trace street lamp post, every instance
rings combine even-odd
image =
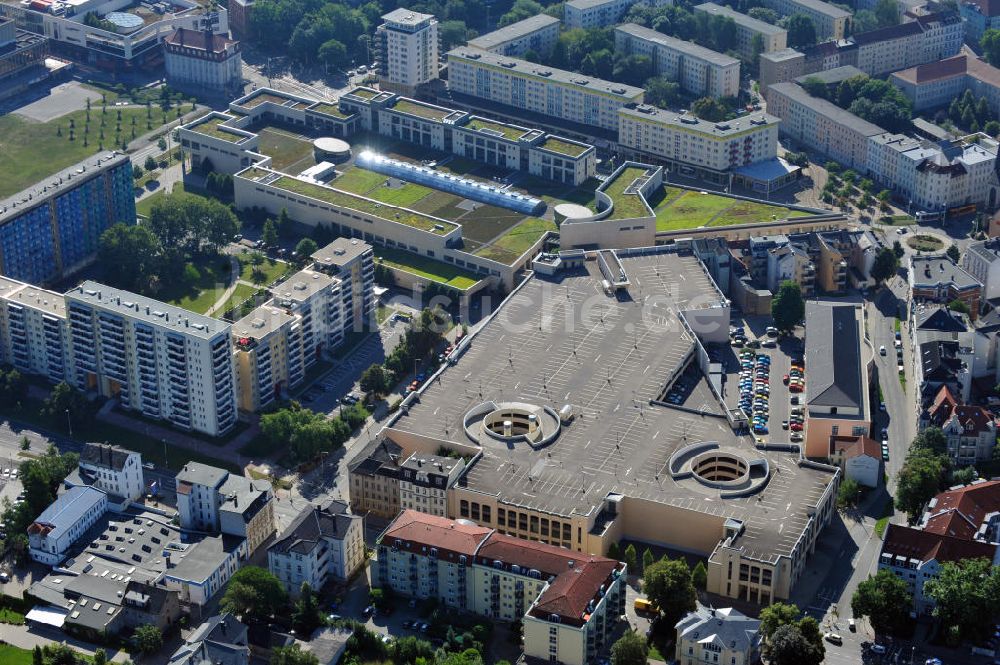
[[[69,409],[65,409],[67,419],[68,427],[68,431],[70,438],[73,438],[72,424]]]

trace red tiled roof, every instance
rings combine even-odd
[[[434,516],[412,510],[404,510],[393,522],[384,535],[383,539],[397,539],[416,543],[472,557],[482,543],[493,531],[488,528],[463,523],[443,517]]]
[[[850,437],[848,436],[831,437],[831,442],[832,452],[837,453],[841,453],[845,459],[850,459],[864,454],[875,459],[881,459],[881,451],[880,444],[873,439],[867,436]]]
[[[950,561],[954,562],[974,558],[986,558],[992,560],[996,551],[995,545],[930,532],[919,529],[890,524],[887,529],[881,553],[888,553],[894,556],[899,555],[925,562],[933,560],[940,562]]]
[[[965,486],[961,488],[940,493],[935,497],[933,507],[928,510],[924,530],[931,533],[953,536],[970,540],[974,538],[987,514],[1000,511],[1000,481],[986,481]]]
[[[613,560],[600,558],[600,559],[564,572],[555,579],[541,595],[531,613],[536,617],[545,618],[553,614],[560,616],[563,622],[583,625],[588,603],[597,597],[601,585],[609,583],[613,573],[619,564]]]

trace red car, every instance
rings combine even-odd
[[[789,425],[789,429],[794,432],[801,432],[804,428],[802,424],[793,422]]]
[[[801,393],[803,390],[803,386],[799,384],[793,384],[789,386],[789,391],[793,393]]]
[[[788,374],[785,374],[782,379],[783,383],[786,385],[788,385],[790,378]]]

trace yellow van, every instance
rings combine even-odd
[[[641,613],[657,613],[658,611],[656,605],[651,601],[645,598],[635,598],[634,607],[635,611]]]

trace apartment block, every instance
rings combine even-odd
[[[468,46],[507,56],[523,57],[529,50],[544,57],[550,54],[559,36],[561,23],[559,19],[545,14],[538,14],[467,41]]]
[[[759,662],[763,638],[760,631],[760,621],[749,617],[732,608],[715,609],[698,604],[695,611],[689,613],[676,624],[677,637],[674,657],[679,665],[754,665]]]
[[[612,26],[620,23],[633,5],[638,4],[639,0],[570,0],[565,3],[564,20],[568,29],[579,28],[588,29]],[[670,0],[649,0],[643,3],[655,7],[672,4]]]
[[[382,88],[411,95],[420,86],[438,78],[438,21],[433,15],[416,12],[401,7],[382,16],[384,22],[376,30],[374,43],[376,56],[380,65],[378,72]]]
[[[71,341],[67,325],[65,302],[62,295],[7,278],[0,278],[0,358],[23,373],[41,376],[54,383],[65,380],[73,382],[70,367]]]
[[[636,24],[628,23],[615,28],[615,53],[649,56],[652,60],[656,73],[671,80],[676,80],[684,90],[695,95],[715,97],[737,96],[739,92],[740,74],[739,60],[693,43],[678,39]]]
[[[303,509],[291,524],[267,550],[268,567],[271,573],[280,579],[290,595],[297,597],[303,583],[308,583],[314,591],[318,591],[331,581],[345,582],[365,564],[364,521],[363,517],[351,513],[346,502],[333,500],[323,506],[310,505]]]
[[[78,467],[66,477],[63,484],[68,488],[79,486],[90,486],[107,493],[109,502],[115,510],[125,510],[132,501],[140,500],[145,488],[141,454],[108,444],[87,442],[82,448]]]
[[[727,6],[719,5],[713,2],[707,2],[693,7],[695,12],[732,19],[736,25],[737,31],[737,42],[735,49],[743,59],[748,61],[761,53],[769,53],[782,50],[787,47],[787,31],[779,27],[751,17]],[[760,44],[760,50],[756,52],[754,44],[755,38]]]
[[[625,610],[624,564],[613,560],[507,536],[486,528],[406,509],[391,523],[380,537],[371,569],[373,586],[388,588],[403,596],[417,599],[436,598],[450,607],[503,621],[522,620],[525,656],[573,665],[596,663],[598,653],[609,646],[618,621]]]
[[[625,107],[619,113],[618,141],[624,152],[634,158],[667,164],[670,170],[688,174],[697,173],[703,177],[728,173],[740,167],[776,159],[780,119],[765,113],[748,114],[733,120],[716,123],[702,120],[694,116],[656,108],[648,105],[640,105],[635,107]]]
[[[338,238],[315,253],[310,257],[313,262],[312,269],[340,280],[339,291],[333,290],[334,295],[339,295],[342,317],[341,326],[343,333],[362,331],[373,323],[376,304],[374,294],[374,253],[371,245],[358,239]],[[331,321],[327,327],[328,333],[328,344],[337,345],[342,341],[342,333],[339,337],[335,330],[335,324]],[[331,314],[336,308],[331,306],[327,308]]]
[[[221,34],[214,34],[207,31],[179,28],[164,40],[164,62],[168,84],[173,88],[217,95],[231,96],[242,92],[243,82],[241,44]]]
[[[946,451],[954,467],[959,468],[991,460],[997,440],[997,421],[990,411],[981,406],[964,404],[952,394],[947,385],[942,385],[932,403],[921,413],[920,422],[921,429],[931,426],[940,428],[946,437],[947,445]]]
[[[400,465],[399,484],[400,506],[402,510],[414,510],[431,515],[447,517],[447,490],[454,483],[465,468],[465,462],[460,458],[456,458],[414,453]]]
[[[111,152],[99,154],[51,176],[31,187],[0,201],[0,273],[10,278],[34,284],[44,285],[64,278],[89,264],[96,255],[101,234],[117,222],[131,223],[135,218],[134,185],[130,158],[126,155]]]
[[[815,26],[818,40],[828,39],[837,40],[845,38],[851,18],[851,12],[821,0],[764,0],[763,5],[777,12],[783,16],[789,16],[795,14],[803,14],[812,20]]]
[[[573,122],[617,132],[619,108],[628,104],[643,102],[644,89],[556,69],[467,47],[460,47],[448,52],[449,72],[449,87],[451,92],[481,99],[510,107],[551,117],[556,120]]]
[[[136,294],[86,280],[65,294],[72,344],[72,371],[77,387],[118,401],[123,408],[140,412],[147,417],[165,420],[177,427],[217,436],[229,431],[236,422],[236,404],[229,324]]]
[[[780,133],[795,140],[799,145],[824,153],[848,168],[864,171],[867,167],[869,139],[885,132],[881,128],[850,113],[827,100],[813,97],[795,83],[788,82],[771,85],[768,90],[768,113],[781,118]]]
[[[971,52],[963,52],[962,54],[936,62],[928,63],[893,73],[888,80],[897,87],[913,102],[914,110],[921,111],[945,107],[969,89],[975,96],[985,98],[992,113],[1000,113],[1000,71]]]
[[[233,325],[234,362],[238,389],[237,404],[241,411],[254,412],[266,406],[281,396],[282,392],[300,384],[306,374],[302,350],[302,330],[300,318],[278,307],[266,304],[255,309]]]
[[[908,280],[912,299],[915,303],[928,303],[947,304],[957,299],[965,303],[969,307],[971,321],[975,321],[978,317],[982,295],[982,284],[975,278],[942,253],[938,255],[910,255],[909,260]]]
[[[34,520],[27,530],[29,546],[29,554],[34,561],[52,566],[58,565],[64,560],[70,547],[108,511],[108,497],[106,493],[93,487],[74,487],[62,494]]]
[[[984,300],[992,300],[1000,296],[1000,240],[991,238],[985,241],[971,242],[961,257],[961,267],[974,278],[983,285],[982,296]]]
[[[350,507],[355,514],[370,515],[388,520],[399,514],[401,505],[400,490],[401,464],[403,460],[403,448],[386,436],[382,436],[366,446],[353,460],[349,465]]]
[[[273,493],[269,482],[249,479],[218,468],[195,462],[188,462],[177,475],[177,505],[180,524],[182,529],[218,534],[245,539],[248,554],[252,554],[260,544],[275,533]]]
[[[969,43],[978,44],[986,30],[993,29],[1000,29],[1000,6],[989,0],[964,0],[957,5],[965,26],[966,37]]]

